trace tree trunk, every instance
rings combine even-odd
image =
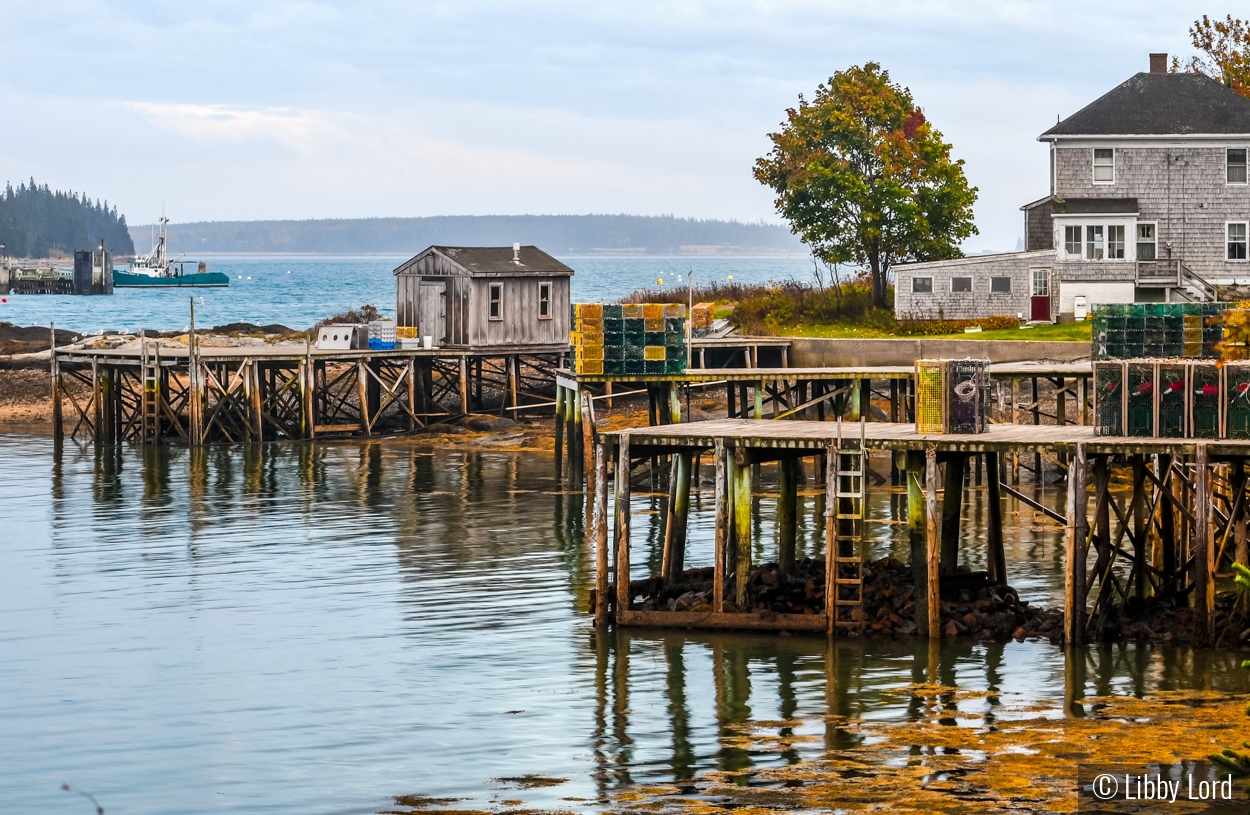
[[[872,303],[875,308],[887,308],[886,296],[885,273],[881,263],[881,256],[879,242],[874,239],[869,255],[872,291]]]

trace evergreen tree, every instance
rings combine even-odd
[[[87,195],[73,192],[52,191],[46,184],[41,186],[31,177],[29,184],[21,183],[16,189],[8,182],[0,201],[0,242],[5,245],[5,254],[22,257],[42,257],[54,250],[66,252],[96,248],[102,239],[107,249],[117,254],[134,254],[134,248],[124,216],[98,199],[93,203]]]

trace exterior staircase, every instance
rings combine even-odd
[[[1179,260],[1155,260],[1153,261],[1135,261],[1135,284],[1139,287],[1166,289],[1168,302],[1212,302],[1218,299],[1216,287],[1192,271]]]

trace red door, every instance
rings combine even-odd
[[[1030,307],[1030,320],[1048,322],[1052,320],[1050,289],[1050,271],[1045,269],[1034,269],[1032,273],[1032,293]]]

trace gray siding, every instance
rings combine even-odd
[[[533,345],[560,344],[569,342],[570,277],[543,278],[535,276],[510,278],[475,278],[471,280],[471,300],[469,329],[472,347],[496,347],[504,345]],[[503,284],[502,320],[489,320],[489,286],[496,283]],[[550,283],[552,287],[552,315],[550,319],[539,319],[539,287],[541,283]]]
[[[900,265],[895,267],[895,314],[900,319],[971,319],[991,316],[1029,314],[1031,287],[1031,271],[1036,268],[1053,269],[1054,252],[1038,251],[987,256],[976,256],[948,261]],[[952,293],[952,277],[973,277],[973,291],[969,293]],[[912,292],[913,277],[932,277],[934,290],[930,294]],[[1011,277],[1010,293],[991,293],[991,277]]]
[[[1248,263],[1226,261],[1226,221],[1250,221],[1250,186],[1225,183],[1225,148],[1249,146],[1230,142],[1192,145],[1152,145],[1125,141],[1122,145],[1108,141],[1097,146],[1115,148],[1115,181],[1111,184],[1092,183],[1092,146],[1059,146],[1056,150],[1056,194],[1062,198],[1137,198],[1139,205],[1138,221],[1157,223],[1159,258],[1168,260],[1167,242],[1171,242],[1171,259],[1178,259],[1208,281],[1250,276]],[[1081,276],[1115,277],[1132,274],[1132,264],[1124,263],[1125,270],[1082,270]],[[1060,262],[1060,272],[1065,278],[1072,263]]]
[[[1025,251],[1054,249],[1053,206],[1053,200],[1045,202],[1025,211],[1026,222],[1025,229]]]

